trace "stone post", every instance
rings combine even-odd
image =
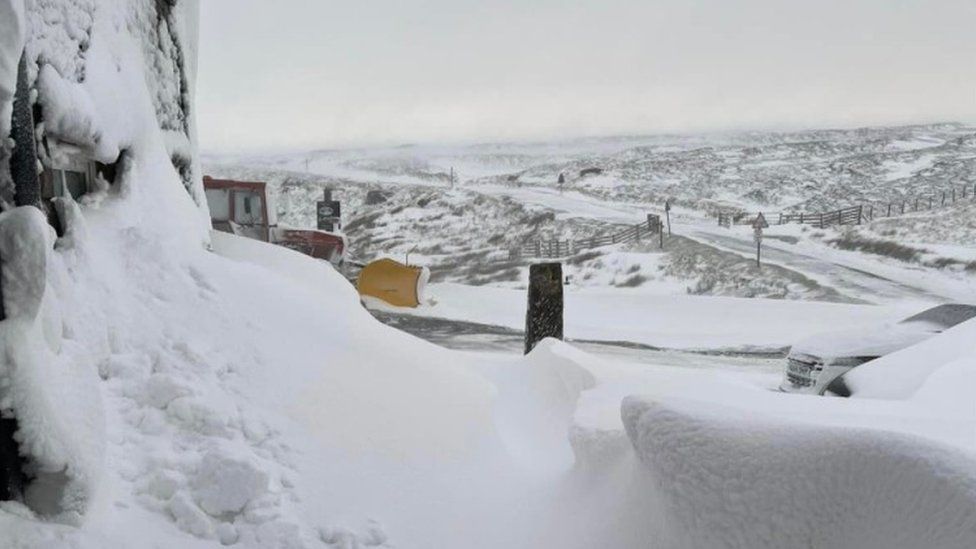
[[[525,354],[529,354],[539,341],[550,336],[559,339],[563,339],[563,314],[564,310],[563,293],[563,279],[561,262],[535,264],[530,266],[525,335]]]

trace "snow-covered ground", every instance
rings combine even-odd
[[[869,152],[871,176],[839,175],[855,192],[876,193],[892,158],[917,163],[920,155],[939,155],[910,178],[924,183],[944,172],[967,179],[972,128],[956,125],[835,132],[582,140],[559,143],[312,153],[279,158],[241,159],[211,169],[272,177],[282,219],[305,226],[323,186],[334,186],[348,206],[347,232],[363,259],[410,251],[441,270],[424,307],[395,315],[516,335],[524,320],[524,262],[506,259],[509,246],[528,238],[577,238],[640,222],[661,196],[679,191],[673,229],[662,252],[647,241],[568,259],[567,334],[580,344],[544,340],[528,357],[500,348],[447,349],[375,321],[350,284],[330,265],[280,247],[209,231],[200,188],[192,117],[194,2],[26,1],[29,35],[18,39],[7,19],[0,19],[0,101],[9,101],[9,68],[26,39],[30,76],[51,123],[40,135],[70,139],[94,160],[115,161],[125,154],[117,179],[80,199],[58,198],[59,235],[34,206],[6,206],[0,216],[4,321],[0,322],[0,409],[18,424],[15,440],[27,473],[25,494],[0,504],[0,548],[366,548],[906,547],[971,548],[976,542],[976,412],[970,395],[976,379],[976,323],[970,322],[857,370],[850,400],[772,392],[779,374],[769,357],[810,332],[885,323],[971,288],[966,271],[896,263],[837,248],[812,235],[771,232],[775,266],[751,269],[747,233],[719,230],[701,212],[716,201],[770,204],[765,192],[782,192],[781,206],[833,196],[782,176],[829,174]],[[392,193],[385,205],[365,205],[365,193],[378,188]],[[571,172],[597,164],[605,175],[582,181]],[[0,15],[19,13],[20,2],[0,0]],[[555,188],[557,173],[566,171],[574,189]],[[451,166],[463,174],[458,188],[448,189]],[[640,179],[651,173],[658,189],[650,193]],[[757,189],[734,184],[752,177]]]
[[[751,299],[652,294],[632,289],[584,289],[571,289],[565,293],[565,336],[572,339],[609,342],[628,342],[666,349],[702,350],[774,350],[786,347],[805,335],[832,329],[841,329],[900,320],[913,310],[910,304],[901,308],[763,299]],[[393,309],[401,313],[518,329],[525,328],[526,292],[522,290],[444,283],[429,287],[429,301],[416,309]]]
[[[346,229],[358,258],[403,257],[431,266],[435,274],[426,303],[416,310],[397,310],[370,303],[384,321],[476,357],[497,391],[493,420],[509,455],[553,474],[556,462],[566,467],[554,483],[559,503],[526,496],[505,531],[484,546],[635,547],[964,547],[976,540],[974,469],[976,411],[957,391],[975,371],[972,322],[930,342],[922,350],[897,353],[858,374],[858,398],[843,400],[777,394],[778,363],[768,357],[811,333],[882,325],[939,302],[972,301],[974,278],[968,270],[943,264],[910,264],[833,244],[845,231],[783,226],[767,230],[761,268],[756,268],[751,228],[721,229],[707,213],[717,204],[774,212],[797,204],[812,208],[903,195],[910,189],[935,188],[943,181],[972,182],[972,129],[958,125],[852,131],[688,138],[648,138],[644,141],[483,147],[427,149],[422,147],[295,156],[290,159],[212,159],[208,169],[228,175],[281,181],[282,196],[295,197],[301,188],[330,186],[351,201]],[[678,199],[663,251],[654,241],[610,247],[566,258],[566,336],[574,345],[544,344],[524,361],[515,357],[524,321],[526,262],[505,260],[505,249],[528,239],[579,239],[642,221],[647,213],[659,213],[665,196]],[[885,220],[860,229],[878,234],[905,223],[932,249],[964,257],[967,216],[952,209],[917,220]],[[367,209],[360,205],[365,189],[384,189],[390,202]],[[610,169],[602,175],[579,179],[574,171],[593,166]],[[311,213],[301,215],[292,205],[278,212],[310,225]],[[449,190],[446,175],[452,166],[461,174],[459,187]],[[558,173],[569,175],[564,189],[555,184]],[[536,227],[525,220],[548,213]],[[357,174],[336,166],[356,165]],[[469,166],[473,155],[484,165]]]

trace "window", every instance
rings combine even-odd
[[[230,221],[230,191],[226,189],[206,189],[205,193],[212,221]]]
[[[235,217],[234,221],[243,225],[262,225],[266,224],[263,214],[263,206],[261,197],[256,192],[244,191],[234,191],[235,209]]]
[[[61,197],[70,194],[73,198],[77,199],[88,192],[89,185],[88,178],[88,174],[80,172],[64,170],[58,170],[61,181]]]

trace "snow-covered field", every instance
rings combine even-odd
[[[903,351],[857,373],[857,399],[799,397],[772,392],[780,376],[767,358],[809,334],[884,325],[941,301],[973,302],[976,279],[967,266],[938,262],[939,254],[966,259],[966,205],[878,222],[852,230],[785,226],[769,228],[759,269],[750,227],[718,228],[708,213],[718,206],[775,212],[793,207],[828,208],[973,182],[973,129],[959,124],[871,130],[691,137],[658,137],[552,143],[330,152],[267,158],[208,158],[207,169],[219,175],[267,180],[280,192],[279,215],[294,224],[312,226],[311,203],[326,186],[348,204],[345,230],[358,260],[389,256],[431,266],[433,275],[426,302],[416,310],[399,310],[369,302],[381,320],[474,356],[496,391],[492,420],[507,454],[558,479],[546,487],[531,485],[536,495],[558,493],[558,502],[522,495],[517,519],[507,515],[505,532],[454,545],[552,547],[964,547],[976,541],[974,482],[976,411],[958,391],[975,372],[972,322],[928,343],[926,351]],[[673,198],[673,232],[661,250],[656,240],[606,247],[566,258],[566,337],[574,346],[547,343],[526,359],[516,359],[517,339],[524,324],[526,268],[532,259],[509,260],[506,250],[532,239],[579,239],[615,231],[660,211],[664,198]],[[839,244],[851,231],[924,244],[932,255],[912,263]],[[362,199],[369,189],[388,192],[387,203],[367,207]],[[578,177],[578,170],[603,167],[603,175]],[[461,175],[452,188],[450,168]]]
[[[347,280],[330,265],[279,247],[210,231],[202,195],[193,118],[195,2],[0,1],[0,114],[9,122],[13,62],[24,48],[47,122],[38,136],[67,139],[95,160],[120,163],[119,175],[78,200],[57,198],[58,234],[34,205],[9,205],[13,183],[2,169],[0,403],[4,419],[18,422],[14,442],[26,475],[25,491],[0,504],[0,548],[484,548],[893,547],[970,548],[976,545],[976,325],[973,321],[857,369],[852,399],[791,395],[773,391],[779,376],[770,357],[809,333],[892,322],[930,304],[972,294],[971,272],[948,265],[913,263],[832,245],[830,236],[788,227],[770,231],[767,266],[753,267],[749,232],[720,229],[704,213],[716,203],[784,207],[861,194],[874,196],[948,176],[972,181],[973,128],[957,125],[780,134],[593,139],[554,143],[325,152],[264,158],[210,158],[208,173],[270,180],[283,222],[311,226],[313,202],[327,185],[346,203],[345,230],[359,259],[406,254],[435,268],[436,279],[422,308],[394,315],[511,335],[522,327],[526,260],[508,258],[510,247],[529,238],[582,238],[643,221],[667,195],[677,198],[672,237],[611,247],[567,258],[567,343],[546,339],[527,357],[503,348],[447,349],[376,321]],[[936,219],[914,219],[926,245],[966,247],[965,230]],[[366,205],[369,190],[387,191],[386,203]],[[586,179],[573,174],[585,167],[602,167],[605,174]],[[880,223],[859,230],[893,237]],[[453,190],[447,175],[452,166],[462,176]],[[13,144],[4,140],[0,155],[4,167]],[[566,190],[555,185],[559,172],[568,174]]]

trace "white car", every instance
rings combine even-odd
[[[959,324],[976,317],[976,306],[961,304],[947,304],[934,307],[897,323],[868,329],[820,334],[797,343],[790,350],[780,391],[794,393],[820,395],[829,392],[838,396],[851,396],[842,376],[855,367],[885,355],[914,345]]]

